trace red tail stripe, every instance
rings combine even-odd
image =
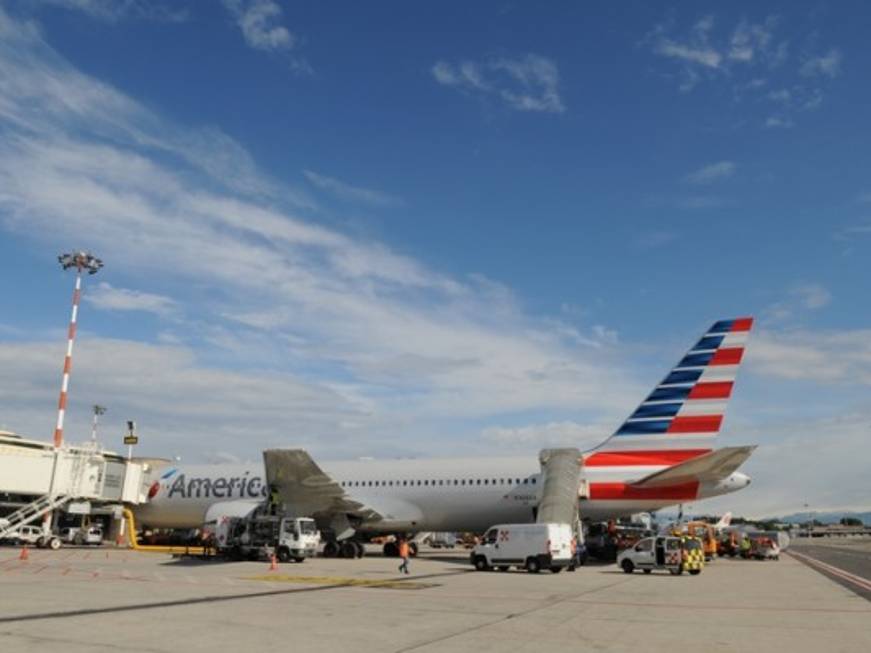
[[[675,501],[694,500],[697,496],[699,483],[695,481],[669,486],[650,488],[637,488],[625,483],[590,483],[590,500],[664,500]]]
[[[710,449],[685,449],[681,450],[641,450],[596,452],[584,461],[585,466],[599,467],[622,466],[671,466],[710,452]]]
[[[715,415],[711,416],[693,416],[675,417],[669,426],[667,433],[702,433],[715,432],[719,431],[723,416],[721,415]]]
[[[706,383],[697,383],[692,389],[687,399],[729,399],[734,382],[708,382]]]
[[[746,318],[740,318],[735,320],[732,326],[731,330],[732,332],[743,331],[750,331],[752,327],[753,323],[753,318],[748,317]]]
[[[708,365],[710,366],[727,365],[735,365],[740,364],[744,350],[742,346],[739,348],[727,348],[717,350]]]

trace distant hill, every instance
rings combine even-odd
[[[834,511],[828,512],[822,511],[820,512],[801,512],[778,518],[782,522],[798,524],[806,523],[812,519],[825,524],[835,524],[845,517],[850,517],[860,519],[865,525],[871,525],[871,511],[862,512],[842,511]]]

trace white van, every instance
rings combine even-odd
[[[573,532],[570,524],[548,523],[535,523],[533,524],[504,524],[491,527],[484,536],[481,542],[474,547],[470,557],[471,562],[477,570],[483,571],[495,568],[501,571],[506,571],[512,566],[523,568],[532,573],[537,573],[542,569],[550,569],[554,574],[573,563],[573,553],[572,548]]]

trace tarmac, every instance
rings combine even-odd
[[[613,565],[588,565],[574,573],[474,572],[467,562],[467,553],[426,550],[411,562],[411,575],[399,575],[396,560],[380,557],[374,548],[362,560],[316,559],[271,570],[269,563],[204,561],[110,548],[31,550],[28,561],[19,560],[18,549],[0,547],[0,651],[138,651],[161,652],[361,651],[390,652],[636,651],[704,650],[708,652],[755,649],[799,652],[871,651],[871,602],[788,554],[775,561],[716,560],[699,575],[625,574]]]

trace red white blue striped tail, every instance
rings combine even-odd
[[[753,321],[751,317],[717,321],[679,362],[613,435],[584,462],[589,466],[670,466],[711,451],[719,431]]]

